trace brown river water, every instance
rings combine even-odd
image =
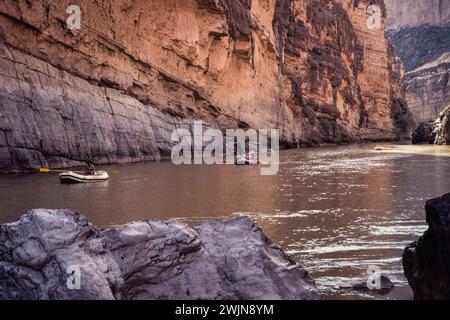
[[[109,166],[101,169],[120,171],[107,182],[94,184],[60,185],[57,174],[0,175],[0,223],[11,222],[31,208],[71,208],[84,214],[96,225],[106,227],[143,219],[178,219],[192,225],[213,219],[227,219],[247,214],[260,224],[270,238],[286,250],[303,266],[308,269],[325,299],[412,299],[412,294],[403,275],[401,257],[404,247],[423,233],[426,229],[424,206],[426,200],[450,192],[450,147],[395,145],[385,145],[384,151],[374,151],[374,144],[281,151],[280,170],[276,176],[261,176],[258,166],[207,165],[176,166],[169,162],[153,162],[125,165]],[[365,273],[369,266],[377,266],[392,279],[396,288],[387,295],[338,289],[339,282]]]

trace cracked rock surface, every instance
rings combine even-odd
[[[271,242],[257,225],[247,217],[224,222],[220,221],[210,222],[193,229],[179,222],[141,221],[109,229],[97,229],[83,216],[70,210],[53,210],[37,209],[29,212],[13,223],[0,225],[0,299],[239,299],[316,299],[318,295],[313,281],[304,270],[285,253]],[[69,289],[74,273],[66,272],[74,267],[80,270],[80,289]]]

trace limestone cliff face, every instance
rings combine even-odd
[[[406,100],[415,120],[417,123],[435,120],[443,109],[450,103],[450,25],[443,25],[441,26],[428,26],[406,27],[396,31],[390,31],[389,34],[398,55],[404,63],[406,72],[404,76]]]
[[[280,128],[283,143],[294,146],[315,144],[396,139],[409,132],[410,118],[401,91],[401,68],[384,34],[385,7],[383,1],[279,0],[161,0],[77,1],[82,13],[81,30],[68,30],[66,25],[68,1],[28,1],[0,2],[0,82],[0,170],[5,171],[32,169],[42,166],[69,166],[91,159],[101,163],[158,159],[167,154],[171,147],[170,132],[177,127],[188,126],[196,119],[204,120],[207,124],[221,128]],[[368,30],[366,8],[369,2],[379,4],[383,12],[382,30]]]
[[[433,120],[437,118],[441,112],[450,102],[450,52],[437,59],[419,68],[405,74],[405,89],[408,105],[412,113],[414,118],[417,122]]]
[[[388,10],[387,29],[399,29],[403,27],[412,27],[424,25],[439,25],[446,24],[450,19],[450,0],[429,0],[425,1],[421,0],[385,0],[386,5]]]
[[[450,0],[432,0],[428,1],[414,0],[385,0],[388,11],[387,28],[397,53],[405,66],[405,93],[408,106],[416,123],[434,121],[440,113],[450,102]]]

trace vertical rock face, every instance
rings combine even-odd
[[[424,300],[446,300],[450,299],[450,194],[446,194],[440,198],[434,199],[427,202],[426,207],[426,217],[429,228],[419,240],[413,243],[406,248],[403,255],[403,262],[405,274],[413,290],[415,299]]]
[[[20,0],[0,3],[0,83],[0,171],[32,169],[43,166],[70,166],[90,159],[104,163],[158,159],[171,149],[170,133],[174,128],[190,125],[195,118],[220,128],[279,128],[284,144],[293,146],[358,141],[393,140],[408,134],[411,120],[402,95],[400,66],[384,34],[385,9],[383,1],[277,0],[183,0],[160,1],[126,0],[79,1],[81,16],[81,30],[68,30],[66,25],[68,1],[53,3]],[[382,29],[373,31],[368,28],[366,8],[369,2],[382,8]]]
[[[274,20],[279,34],[286,35],[279,40],[279,51],[284,52],[281,69],[283,77],[283,96],[295,119],[300,122],[300,141],[306,142],[315,140],[329,142],[352,141],[356,139],[367,140],[389,139],[396,132],[407,133],[404,123],[408,123],[408,113],[401,93],[400,68],[382,30],[370,30],[367,26],[366,8],[368,3],[363,1],[293,1],[290,6],[284,1],[285,8],[278,9],[282,17]],[[380,0],[379,4],[384,11],[384,5]]]
[[[450,102],[450,25],[442,26],[420,26],[393,31],[388,32],[398,55],[404,63],[406,70],[405,77],[405,90],[407,102],[416,123],[434,120],[438,117],[440,113]]]
[[[405,93],[408,106],[416,123],[434,121],[440,113],[450,102],[450,0],[432,0],[428,1],[414,0],[385,0],[388,12],[387,26],[388,32],[397,53],[405,66]]]
[[[436,122],[436,127],[435,131],[436,135],[435,143],[438,144],[446,145],[450,145],[450,106],[448,106],[441,114],[437,121]]]
[[[103,230],[97,229],[82,216],[69,210],[41,210],[31,210],[14,223],[0,226],[0,299],[67,300],[79,299],[96,300],[126,299],[131,300],[166,299],[174,300],[225,299],[317,299],[318,295],[314,283],[307,273],[279,248],[272,244],[259,227],[248,218],[242,218],[226,222],[212,222],[192,229],[178,222],[146,221],[137,222],[111,229]]]
[[[386,5],[388,10],[387,29],[399,29],[403,27],[412,27],[424,25],[440,25],[448,23],[450,20],[450,0],[429,0],[425,1],[421,0],[385,0]]]
[[[415,121],[424,121],[433,120],[437,118],[443,110],[450,102],[450,52],[443,55],[437,59],[405,74],[405,90],[408,104]],[[448,44],[450,51],[450,37]],[[450,27],[446,29],[450,33]]]

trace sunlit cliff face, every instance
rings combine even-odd
[[[92,158],[102,162],[112,162],[159,158],[170,149],[170,132],[177,126],[199,119],[219,128],[279,128],[283,142],[290,145],[305,145],[374,140],[394,140],[409,131],[408,112],[402,97],[400,68],[384,35],[385,9],[382,1],[369,3],[380,7],[379,28],[368,28],[368,1],[264,0],[231,1],[227,0],[105,1],[79,1],[81,28],[69,30],[67,25],[69,1],[59,1],[49,5],[39,1],[3,2],[0,6],[0,26],[4,39],[1,71],[18,69],[18,73],[4,73],[3,81],[12,84],[11,88],[0,92],[3,97],[13,95],[29,107],[26,112],[18,112],[16,98],[6,104],[10,115],[7,119],[10,137],[3,144],[13,151],[1,155],[1,161],[13,167],[28,167],[41,166],[49,161],[64,165],[68,162]],[[44,112],[52,116],[51,126],[43,117]]]

